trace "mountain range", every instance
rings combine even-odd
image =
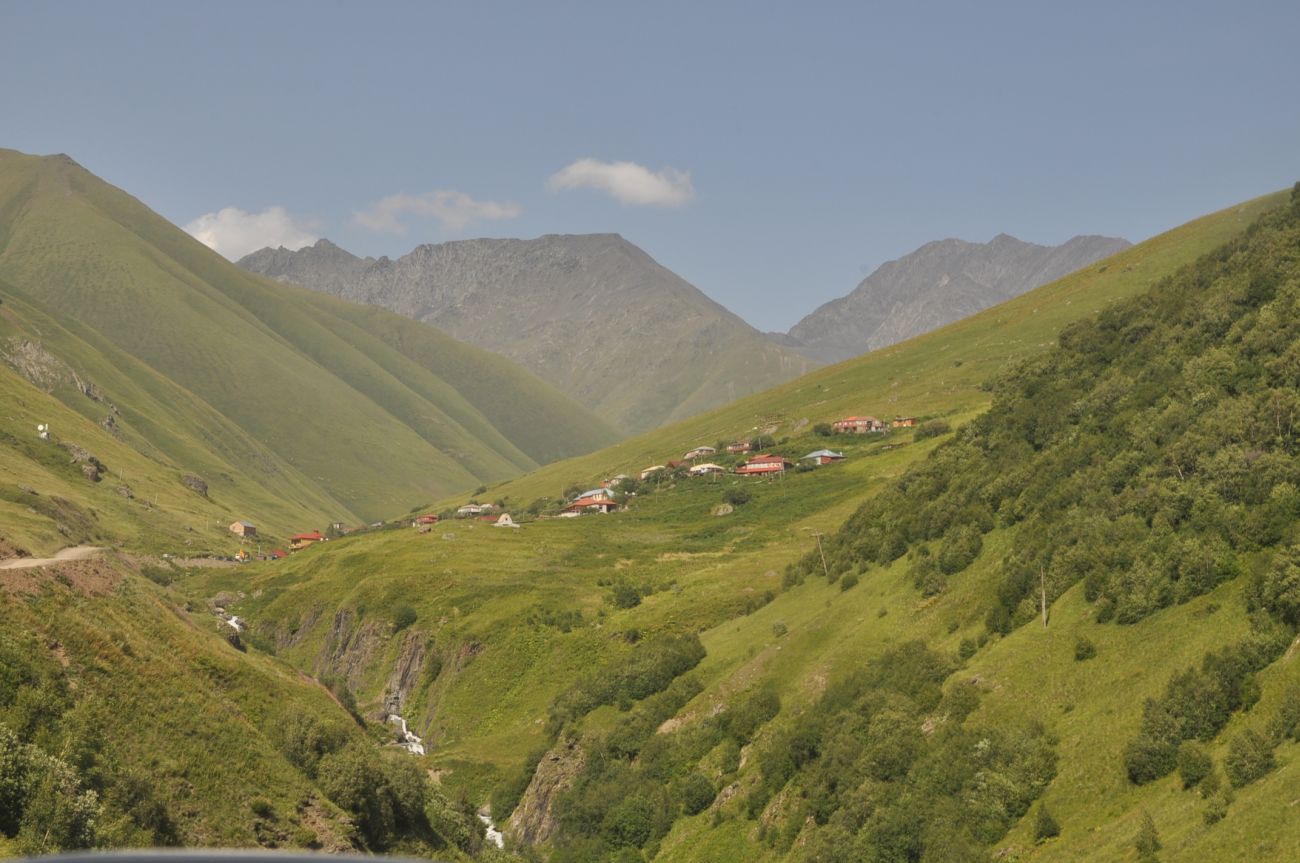
[[[836,362],[912,338],[1024,293],[1128,248],[1131,244],[1123,239],[1098,236],[1077,236],[1058,246],[1042,246],[1000,234],[984,245],[951,238],[932,242],[901,258],[881,265],[845,296],[826,303],[802,319],[783,336],[776,336],[782,343],[823,362]]]
[[[789,380],[814,368],[817,363],[775,343],[615,233],[584,235],[549,235],[530,240],[480,239],[419,246],[401,258],[358,258],[324,239],[300,250],[262,249],[237,262],[247,270],[355,301],[377,305],[432,325],[457,338],[509,357],[619,428],[631,432],[644,431]]]

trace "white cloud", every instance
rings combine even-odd
[[[230,260],[236,260],[253,251],[269,246],[273,248],[281,246],[294,250],[313,243],[320,238],[313,232],[313,224],[293,219],[281,206],[271,206],[259,213],[249,213],[235,207],[227,207],[215,212],[202,215],[184,226],[184,230],[206,245]]]
[[[460,191],[438,190],[418,195],[400,193],[384,197],[368,209],[354,212],[353,220],[356,224],[378,233],[406,234],[407,228],[402,217],[410,215],[436,218],[442,229],[458,233],[474,222],[517,218],[522,212],[520,204],[477,201]]]
[[[604,191],[624,204],[669,207],[683,206],[696,195],[688,172],[666,167],[656,173],[635,162],[605,162],[590,158],[577,160],[549,178],[548,187],[553,190],[588,188]]]

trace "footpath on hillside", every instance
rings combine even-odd
[[[75,546],[60,550],[52,558],[38,558],[22,557],[5,560],[0,560],[0,570],[11,570],[32,568],[91,558],[97,556],[105,550],[101,547],[91,546]]]

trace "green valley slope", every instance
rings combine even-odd
[[[1288,767],[1240,793],[1255,802],[1237,806],[1215,831],[1194,827],[1202,813],[1192,796],[1169,787],[1128,785],[1116,752],[1141,719],[1141,698],[1160,694],[1171,676],[1249,631],[1240,579],[1129,627],[1097,626],[1079,588],[1059,591],[1048,630],[1029,625],[985,631],[1013,535],[994,530],[969,568],[929,597],[918,591],[913,558],[866,570],[840,564],[830,543],[832,583],[817,574],[814,533],[837,530],[866,500],[885,513],[906,489],[893,481],[949,439],[906,432],[883,439],[833,439],[848,461],[774,482],[672,478],[643,491],[626,514],[529,523],[516,533],[466,521],[351,538],[312,550],[284,564],[192,577],[179,588],[196,599],[241,585],[254,588],[237,609],[251,620],[260,645],[305,670],[343,676],[365,710],[399,709],[431,744],[430,760],[452,784],[505,810],[520,804],[515,831],[560,842],[555,860],[601,860],[619,846],[644,844],[662,860],[812,859],[828,838],[805,824],[811,781],[770,785],[770,754],[781,752],[829,687],[857,668],[888,668],[887,651],[918,639],[934,651],[944,689],[913,693],[893,708],[910,743],[923,748],[920,730],[948,722],[968,735],[1012,725],[1019,731],[992,749],[1035,778],[987,800],[1003,812],[978,835],[1019,859],[1081,859],[1090,853],[1129,854],[1144,809],[1154,811],[1177,859],[1205,859],[1257,828],[1276,838],[1255,850],[1261,859],[1286,859],[1300,837],[1278,826],[1278,807],[1300,777]],[[796,457],[827,443],[812,427],[849,413],[938,417],[955,426],[984,412],[993,396],[984,384],[1022,361],[1052,352],[1062,329],[1152,288],[1171,273],[1235,238],[1287,198],[1277,194],[1192,222],[1090,268],[938,332],[824,370],[722,409],[489,489],[518,513],[534,501],[675,457],[694,445],[770,432],[783,453]],[[658,670],[694,661],[673,645],[695,632],[707,652],[686,683],[646,699],[664,681]],[[1026,806],[1044,792],[1063,825],[1063,838],[1036,846]],[[696,773],[719,795],[701,815],[682,816],[685,787]],[[996,747],[1050,745],[1057,765],[1046,774]],[[1261,673],[1263,705],[1277,705],[1294,674],[1283,664]],[[1076,641],[1085,632],[1099,653],[1091,666],[1074,662]],[[729,515],[714,514],[728,491],[750,496]],[[967,697],[957,684],[974,679],[976,710],[947,706]],[[546,789],[576,781],[580,789],[564,803]],[[551,747],[529,791],[537,747]],[[982,855],[967,836],[953,836],[952,845]]]
[[[260,278],[235,267],[135,201],[62,156],[40,158],[0,150],[0,350],[9,365],[95,423],[113,417],[113,435],[176,473],[201,475],[227,519],[243,516],[265,521],[276,531],[391,515],[427,498],[501,479],[551,460],[595,449],[617,438],[610,426],[500,357],[463,345],[423,325],[390,314]]]

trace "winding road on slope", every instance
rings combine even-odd
[[[95,557],[105,549],[101,547],[91,546],[78,546],[61,549],[51,558],[16,558],[0,561],[0,570],[26,569]]]

